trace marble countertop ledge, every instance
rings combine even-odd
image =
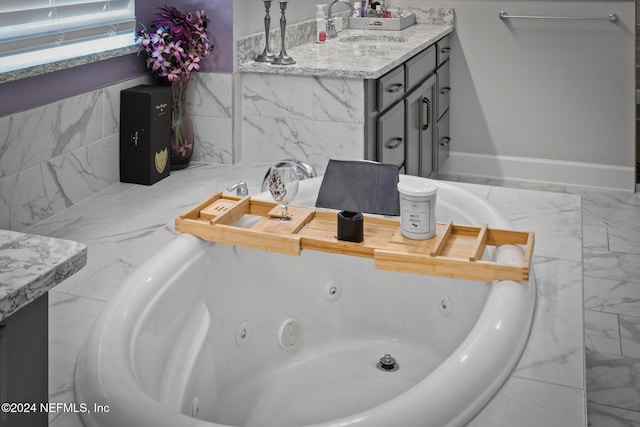
[[[87,256],[87,246],[78,242],[5,230],[0,230],[0,322],[42,295],[59,283],[79,270],[86,264]]]
[[[308,76],[365,79],[375,79],[380,77],[441,38],[453,31],[454,24],[423,24],[419,23],[401,31],[383,30],[360,30],[348,29],[340,32],[337,38],[328,40],[323,43],[306,43],[287,50],[287,54],[297,62],[291,65],[275,65],[253,61],[238,65],[238,71],[249,73],[263,73]],[[355,36],[365,36],[372,39],[396,38],[401,37],[403,42],[390,42],[382,40],[378,43],[370,42],[365,43],[341,41]]]

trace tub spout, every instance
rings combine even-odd
[[[229,192],[236,191],[236,196],[241,196],[243,197],[248,195],[249,194],[247,185],[246,181],[242,180],[240,181],[227,187],[227,191],[231,191]]]

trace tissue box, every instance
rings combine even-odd
[[[170,172],[171,98],[171,89],[167,86],[157,86],[141,85],[121,91],[120,130],[120,182],[150,185],[168,176]]]

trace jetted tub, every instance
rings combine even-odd
[[[129,427],[296,426],[463,426],[490,400],[511,373],[528,339],[536,296],[533,274],[529,283],[506,281],[486,283],[376,270],[372,260],[307,250],[297,257],[207,242],[183,233],[130,276],[99,317],[79,357],[76,372],[76,401],[107,406],[110,411],[81,414],[88,427],[125,426]],[[445,182],[433,181],[437,186],[437,220],[512,228],[504,216],[487,201]],[[314,204],[321,179],[302,180],[295,204]],[[485,254],[505,262],[521,263],[523,255],[520,247],[502,246]],[[389,353],[396,363],[385,360],[386,369],[378,369],[379,360]]]

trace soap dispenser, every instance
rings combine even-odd
[[[316,42],[321,43],[325,41],[327,37],[326,36],[326,21],[324,11],[325,4],[316,4],[316,10],[315,14],[316,18]]]

